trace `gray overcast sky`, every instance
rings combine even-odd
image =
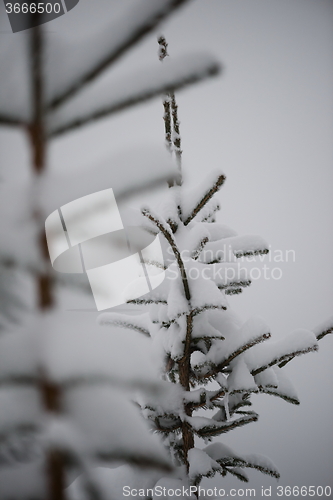
[[[245,319],[254,314],[264,317],[271,326],[273,335],[282,336],[299,327],[311,328],[332,314],[333,280],[332,248],[333,244],[332,216],[333,158],[332,134],[333,68],[332,54],[333,30],[333,2],[326,0],[196,0],[169,20],[161,30],[168,37],[170,57],[190,50],[205,49],[217,55],[225,68],[222,76],[178,93],[185,173],[195,181],[211,169],[222,168],[228,177],[220,195],[222,209],[218,219],[241,233],[261,234],[272,246],[271,256],[277,250],[295,250],[296,261],[285,263],[264,262],[271,268],[279,266],[283,272],[281,280],[258,280],[240,296],[231,299],[232,307]],[[333,442],[332,421],[332,338],[325,337],[318,352],[293,361],[287,369],[298,391],[302,406],[297,407],[268,396],[253,398],[261,416],[258,423],[228,434],[223,441],[241,451],[267,454],[281,470],[281,485],[332,485]],[[131,144],[163,142],[162,108],[159,99],[55,141],[50,151],[50,169],[72,169],[104,161],[116,151]],[[82,0],[72,12],[48,25],[49,36],[82,37],[103,23],[116,0]],[[13,165],[25,164],[24,144],[18,133],[0,131],[4,170],[15,176]],[[117,65],[118,75],[151,62],[158,57],[155,36],[151,35]],[[251,486],[276,484],[257,473],[253,473]],[[242,485],[230,479],[223,484]]]

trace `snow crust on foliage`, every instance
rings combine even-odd
[[[243,358],[238,361],[232,362],[232,371],[227,380],[228,384],[228,388],[229,392],[257,392],[258,389],[253,377],[250,372]]]
[[[213,338],[219,338],[224,339],[222,332],[213,327],[209,321],[208,311],[205,311],[198,315],[193,318],[193,324],[192,337],[193,339],[198,338],[206,337]]]
[[[211,242],[231,237],[236,236],[237,236],[237,233],[233,229],[228,226],[224,224],[218,223],[209,223],[203,222],[199,225],[208,230],[209,236],[209,241]],[[223,244],[223,241],[219,243]]]
[[[160,477],[161,473],[154,471],[144,471],[141,469],[132,467],[128,465],[123,465],[112,469],[104,467],[95,467],[91,473],[95,482],[99,485],[99,489],[103,494],[103,500],[113,500],[123,498],[123,488],[125,484],[132,489],[144,489],[153,488],[156,482]],[[85,485],[86,478],[85,474],[82,474],[70,485],[66,491],[69,500],[81,500],[85,499],[86,492]]]
[[[214,306],[220,308],[226,308],[227,302],[224,296],[213,281],[207,278],[202,272],[202,265],[192,259],[183,259],[186,271],[189,281],[190,294],[191,296],[190,301],[192,308],[201,309],[210,306]]]
[[[228,457],[232,457],[235,458],[239,456],[233,451],[233,449],[226,445],[222,443],[217,442],[212,444],[211,444],[204,448],[205,453],[207,454],[215,461]]]
[[[192,369],[200,369],[201,365],[202,367],[206,361],[206,356],[203,352],[199,351],[194,351],[191,355],[190,361]]]
[[[95,377],[109,380],[116,384],[131,386],[149,384],[152,388],[157,387],[156,374],[149,339],[135,332],[118,328],[109,331],[98,327],[78,330],[67,315],[63,314],[59,311],[48,314],[43,317],[39,328],[43,331],[42,358],[49,374],[55,381],[64,382],[82,378],[88,380]],[[119,352],[127,354],[119,357]]]
[[[143,410],[143,414],[148,416],[152,414],[162,416],[166,414],[183,415],[184,412],[182,403],[187,393],[181,386],[174,384],[173,383],[169,390],[164,393],[147,394],[137,393],[135,399],[140,405]],[[154,410],[150,409],[154,408]]]
[[[230,285],[241,283],[249,283],[246,268],[239,268],[239,265],[235,263],[216,263],[208,265],[196,260],[195,266],[203,277],[208,281],[209,279],[213,282],[219,287],[223,289]],[[206,252],[206,246],[204,250],[202,255]]]
[[[168,465],[167,455],[158,437],[148,432],[148,425],[140,416],[139,412],[122,392],[109,387],[84,385],[86,386],[76,387],[66,391],[64,401],[66,412],[75,422],[77,428],[81,433],[82,439],[90,453],[95,454],[108,460],[130,459],[136,457],[146,458],[150,462],[154,461]]]
[[[250,464],[259,468],[261,468],[269,470],[275,472],[277,476],[277,478],[279,478],[279,474],[278,470],[273,461],[272,461],[267,457],[264,455],[253,453],[251,454],[247,454],[242,458],[245,460]]]
[[[186,329],[181,326],[177,323],[172,323],[169,328],[160,328],[159,330],[153,338],[153,344],[156,349],[157,345],[163,347],[163,352],[169,354],[171,358],[175,360],[179,360],[183,356],[184,350],[184,344],[186,333]]]
[[[267,457],[263,455],[259,454],[251,454],[241,455],[237,453],[231,448],[224,444],[220,443],[214,443],[204,448],[205,453],[211,457],[214,460],[219,462],[228,464],[228,459],[233,459],[240,460],[245,462],[244,466],[252,468],[257,468],[266,469],[267,473],[271,470],[276,477],[280,477],[278,471],[274,463]]]
[[[307,350],[317,350],[318,347],[317,340],[313,332],[303,329],[298,329],[282,339],[277,341],[271,341],[254,347],[245,353],[246,361],[251,371],[274,364],[286,356],[288,359],[288,355],[294,353],[301,353]]]
[[[277,388],[278,386],[278,378],[276,373],[275,372],[275,367],[271,367],[257,374],[254,378],[258,386],[268,387],[272,388],[273,387]]]
[[[203,476],[209,477],[214,475],[216,471],[221,470],[221,466],[214,460],[204,451],[197,448],[193,448],[188,452],[189,470],[189,477],[194,479]]]
[[[216,344],[214,351],[211,349],[206,357],[215,364],[218,364],[229,357],[232,353],[244,345],[269,332],[269,327],[263,319],[259,317],[252,317],[241,326],[236,335],[231,335],[226,328],[225,334],[225,342]]]
[[[148,385],[152,390],[158,389],[162,390],[162,383],[156,380],[156,368],[149,340],[137,333],[116,328],[109,332],[107,329],[101,329],[96,325],[95,329],[87,328],[78,329],[74,318],[71,323],[69,315],[55,311],[37,318],[30,325],[30,332],[20,333],[16,332],[0,336],[0,379],[4,380],[31,379],[37,376],[38,370],[41,366],[46,370],[49,377],[53,380],[60,383],[67,383],[78,380],[108,380],[115,384],[128,387]],[[125,352],[126,356],[119,357],[119,352]]]
[[[229,262],[231,255],[238,257],[245,255],[251,255],[259,253],[267,253],[269,245],[261,236],[255,235],[243,235],[241,236],[237,236],[227,237],[220,241],[213,241],[206,244],[205,251],[200,258],[201,261],[206,262],[210,262],[216,260],[223,262]]]
[[[297,392],[294,386],[290,380],[284,372],[278,367],[274,366],[272,368],[276,377],[277,383],[277,387],[269,387],[269,394],[276,395],[281,397],[286,400],[295,404],[299,404],[299,400]]]
[[[179,198],[180,192],[179,194],[180,187],[174,185],[174,189],[168,189],[164,194],[163,198],[158,202],[157,207],[157,212],[162,215],[165,220],[178,221],[179,216],[178,212]]]
[[[222,334],[225,338],[229,338],[236,337],[239,331],[242,326],[242,321],[240,317],[233,311],[230,308],[225,311],[211,310],[205,312],[208,318],[210,324]]]
[[[192,224],[187,227],[180,225],[175,236],[175,239],[182,256],[188,259],[192,257],[193,252],[197,249],[204,238],[209,239],[209,230],[200,224]]]

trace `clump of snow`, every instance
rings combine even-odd
[[[232,371],[227,380],[228,384],[228,388],[229,392],[257,392],[258,388],[243,358],[238,361],[231,362]]]
[[[193,448],[188,452],[189,470],[189,477],[194,479],[199,478],[203,476],[210,477],[214,475],[216,471],[221,471],[221,466],[214,460],[204,451],[197,448]]]

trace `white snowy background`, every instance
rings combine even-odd
[[[244,320],[253,315],[260,315],[267,321],[275,338],[281,337],[297,328],[312,328],[332,314],[333,284],[332,248],[333,244],[332,216],[333,158],[332,134],[333,68],[331,53],[333,38],[333,4],[328,0],[195,0],[169,19],[161,29],[168,40],[170,56],[175,57],[187,51],[207,50],[219,58],[224,68],[222,76],[177,93],[183,150],[184,168],[194,183],[210,170],[222,168],[228,178],[219,195],[222,208],[217,220],[229,225],[241,234],[260,234],[270,243],[272,257],[275,250],[295,250],[296,262],[270,263],[268,255],[264,261],[269,268],[282,267],[282,279],[257,280],[241,295],[229,299],[232,306]],[[301,405],[295,406],[265,395],[253,396],[254,408],[261,415],[257,423],[238,429],[219,439],[241,452],[266,454],[276,464],[281,474],[280,485],[332,485],[333,442],[332,423],[333,399],[332,392],[332,337],[327,335],[320,343],[319,352],[293,360],[285,369],[297,389]],[[104,164],[119,151],[143,144],[161,144],[163,140],[162,106],[159,98],[151,102],[55,140],[49,152],[50,169],[77,172],[92,165]],[[83,40],[92,32],[101,28],[120,4],[117,0],[81,0],[72,12],[45,26],[49,37],[62,37],[63,41]],[[17,178],[25,174],[29,166],[25,139],[20,132],[0,127],[1,177]],[[118,76],[145,65],[158,64],[156,36],[150,35],[116,67]],[[258,497],[262,485],[276,487],[276,481],[252,471],[248,487],[257,488]],[[235,479],[217,477],[204,485],[216,485],[224,488],[244,486]],[[8,19],[1,15],[0,39],[11,35]],[[93,323],[95,312],[75,313],[69,310],[68,315],[86,316]],[[103,77],[105,82],[115,79],[115,70]]]

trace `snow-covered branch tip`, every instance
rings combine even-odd
[[[250,456],[247,458],[234,457],[230,457],[216,461],[219,463],[225,468],[231,467],[236,468],[250,468],[258,470],[262,473],[278,479],[280,478],[280,473],[275,469],[271,463],[270,466],[265,464],[265,458],[264,456],[261,464],[259,460],[256,463],[255,458],[260,458],[255,456]]]
[[[192,220],[200,211],[221,187],[225,181],[226,180],[226,176],[224,174],[220,174],[217,178],[214,184],[198,203],[184,222],[185,226],[189,224]]]
[[[278,397],[291,404],[298,405],[300,404],[300,402],[296,397],[292,396],[289,395],[277,390],[277,389],[270,388],[268,387],[258,386],[260,393],[262,393]]]
[[[307,353],[318,351],[318,345],[314,345],[303,349],[299,349],[289,353],[287,353],[274,359],[268,363],[258,368],[251,371],[251,373],[253,376],[258,374],[270,367],[276,365],[278,365],[280,368],[296,357]]]
[[[318,341],[325,337],[327,335],[333,333],[333,317],[329,317],[328,319],[313,329],[313,332],[317,340]],[[293,359],[298,355],[302,354],[303,352],[299,352],[298,354],[292,355],[291,355],[284,360],[281,361],[278,366],[281,368],[291,361]],[[317,346],[312,349],[312,351],[314,351],[318,350],[318,346]],[[303,351],[305,352],[303,353],[311,352],[311,350],[307,351]]]
[[[317,326],[313,331],[315,333],[317,340],[320,340],[327,335],[333,333],[333,317],[330,317],[324,322]]]
[[[192,252],[191,257],[193,260],[197,260],[199,258],[200,254],[207,243],[208,243],[209,239],[208,237],[203,237],[199,242],[195,249]]]
[[[103,326],[109,326],[109,325],[132,330],[140,333],[150,338],[150,333],[147,327],[147,319],[146,315],[141,315],[145,317],[137,316],[124,315],[116,313],[105,313],[100,315],[98,319],[98,323]]]

